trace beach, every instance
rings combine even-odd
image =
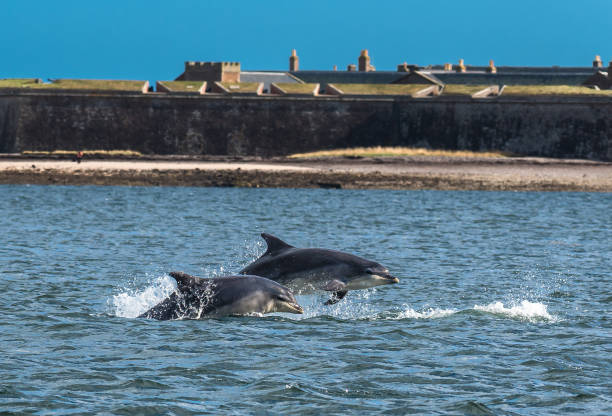
[[[541,191],[571,191],[612,192],[612,163],[595,161],[539,158],[465,158],[444,157],[334,158],[304,159],[274,158],[270,159],[221,157],[217,158],[157,157],[130,159],[86,159],[81,164],[67,159],[33,158],[12,155],[0,158],[0,184],[112,185],[131,186],[259,187],[280,188],[395,189]]]

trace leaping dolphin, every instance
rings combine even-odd
[[[263,277],[250,275],[242,276],[232,276],[207,279],[192,276],[182,272],[173,272],[169,274],[177,281],[177,290],[164,300],[138,317],[161,320],[180,319],[199,319],[210,316],[243,315],[251,313],[258,313],[285,312],[303,314],[303,309],[297,302],[292,292],[284,286]]]
[[[316,290],[323,290],[333,292],[332,298],[324,304],[335,304],[344,297],[349,290],[364,289],[381,285],[391,284],[400,282],[398,278],[390,275],[388,269],[378,263],[350,254],[338,251],[318,248],[296,248],[269,234],[263,233],[261,235],[268,245],[267,250],[262,256],[241,270],[240,274],[255,274],[275,281],[301,293],[306,293]]]

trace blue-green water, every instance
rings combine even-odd
[[[51,414],[396,414],[509,414],[612,414],[612,227],[612,195],[581,193],[530,193],[89,187],[0,186],[0,412]],[[397,285],[352,292],[338,305],[324,306],[325,295],[298,296],[306,314],[161,322],[134,318],[173,289],[167,271],[178,270],[204,276],[234,273],[264,251],[259,232],[270,232],[295,245],[339,249],[377,260],[402,279]]]

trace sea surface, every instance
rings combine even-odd
[[[131,187],[0,186],[0,414],[111,414],[115,415],[266,414],[572,414],[611,415],[612,407],[612,194],[412,191],[380,191]],[[269,232],[296,246],[334,248],[379,261],[402,280],[399,284],[352,292],[337,305],[325,306],[326,294],[297,296],[306,313],[160,322],[136,317],[174,291],[168,272],[176,270],[207,277],[235,273],[266,250],[260,232]]]

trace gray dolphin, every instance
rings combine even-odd
[[[164,300],[138,317],[143,318],[150,318],[159,320],[180,319],[198,319],[211,316],[240,315],[255,313],[287,312],[301,314],[303,310],[296,300],[292,292],[284,286],[265,278],[251,275],[243,276],[231,276],[208,279],[192,276],[182,272],[173,272],[169,274],[177,281],[177,290]]]
[[[261,235],[267,243],[267,250],[262,256],[241,270],[239,274],[253,274],[265,277],[287,286],[299,293],[306,293],[316,290],[323,290],[333,292],[332,298],[325,303],[332,304],[337,302],[345,296],[348,290],[362,289],[399,282],[398,278],[390,275],[388,269],[378,263],[350,254],[338,251],[318,248],[296,248],[269,234],[263,233]]]

